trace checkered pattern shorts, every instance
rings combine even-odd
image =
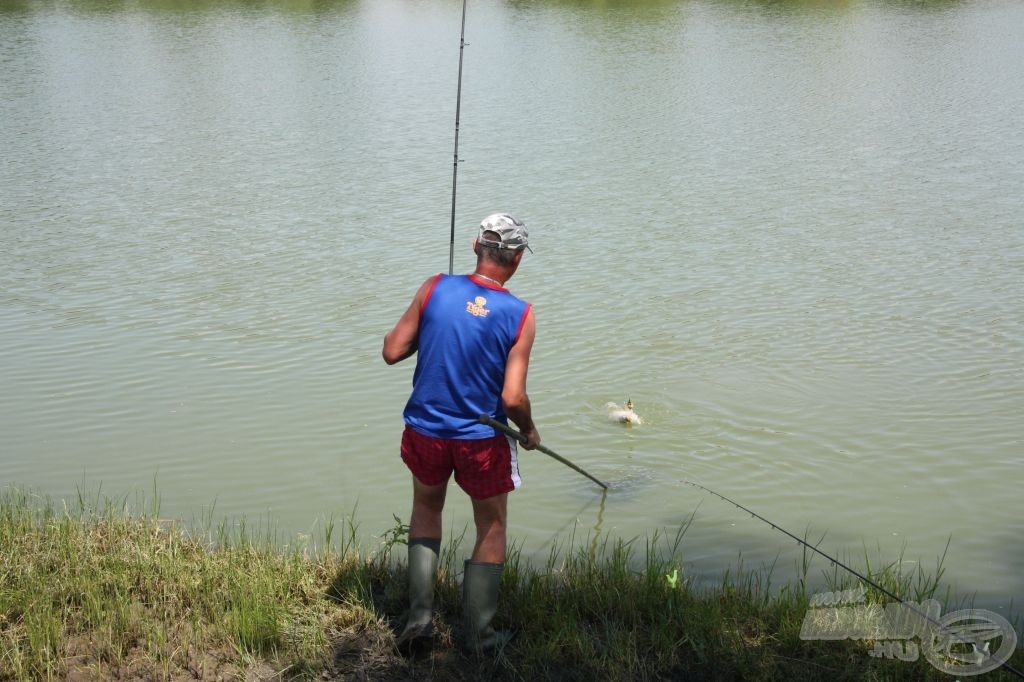
[[[424,435],[407,426],[403,433],[401,445],[401,457],[416,478],[425,485],[439,485],[447,481],[453,472],[458,485],[473,499],[484,499],[518,489],[521,484],[518,468],[516,441],[502,433],[489,438],[469,440],[436,438]]]

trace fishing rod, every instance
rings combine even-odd
[[[1011,665],[1008,661],[999,659],[987,652],[987,646],[979,646],[980,642],[976,639],[968,639],[948,626],[856,570],[844,564],[834,557],[820,550],[816,547],[757,513],[727,497],[700,484],[684,480],[685,484],[701,489],[721,499],[767,524],[773,529],[783,533],[804,547],[813,551],[825,558],[833,564],[842,568],[885,595],[901,604],[950,634],[964,644],[970,644],[974,646],[976,653],[993,660],[1010,672],[1024,679],[1024,673]]]
[[[457,93],[455,124],[452,191],[450,241],[449,274],[453,274],[454,264],[455,222],[456,187],[458,160],[458,149],[461,97],[461,90],[463,62],[466,10],[467,0],[463,0],[461,25]]]
[[[547,455],[566,465],[585,476],[606,490],[608,489],[608,485],[599,480],[578,466],[543,445],[538,445],[537,449]],[[486,424],[495,428],[516,439],[521,443],[525,444],[527,441],[526,437],[520,432],[498,421],[487,415],[481,414],[478,418],[481,423]]]

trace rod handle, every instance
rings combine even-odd
[[[608,485],[593,476],[578,466],[543,445],[540,445],[536,448],[541,452],[553,458],[585,476],[589,479],[596,483],[604,489],[608,490]],[[485,414],[480,414],[478,420],[482,423],[490,426],[516,439],[524,445],[527,441],[526,437],[520,432],[500,422]]]

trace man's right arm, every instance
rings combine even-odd
[[[424,302],[436,278],[431,276],[421,286],[414,297],[410,305],[391,331],[386,334],[383,345],[382,354],[384,361],[390,365],[400,362],[415,353],[418,348],[418,334],[420,318]]]

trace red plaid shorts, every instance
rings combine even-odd
[[[454,471],[456,483],[473,499],[484,499],[518,489],[521,484],[518,468],[516,442],[502,433],[489,438],[468,440],[436,438],[423,435],[406,425],[401,441],[401,457],[415,477],[423,484],[433,486],[445,483]]]

